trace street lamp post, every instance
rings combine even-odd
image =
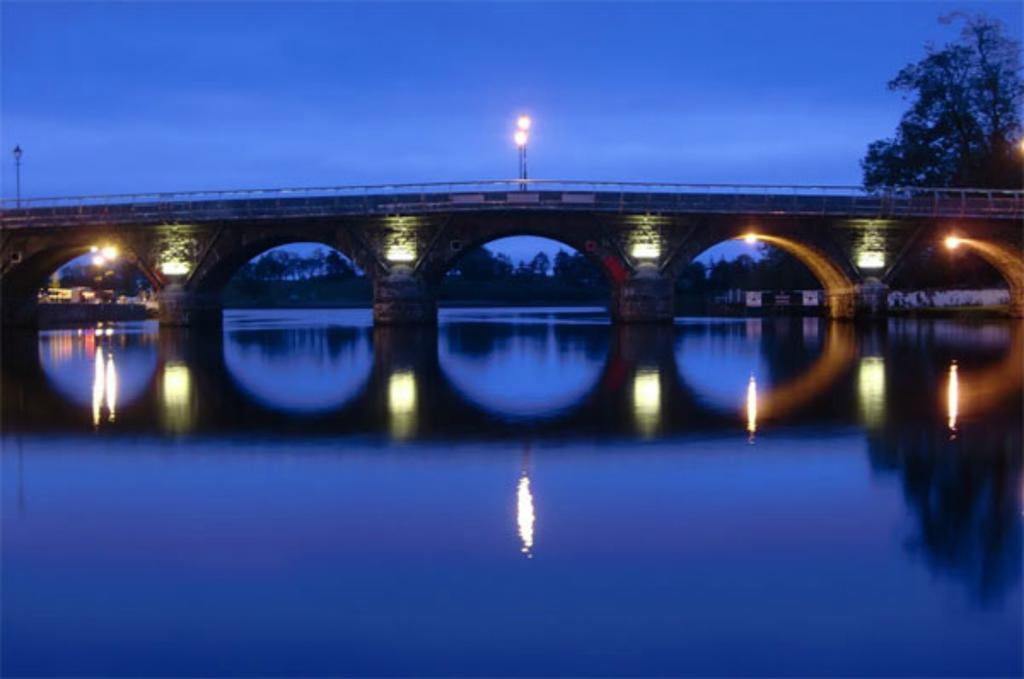
[[[514,134],[514,140],[518,149],[519,169],[519,178],[521,181],[520,189],[525,191],[528,177],[527,166],[527,147],[529,136],[529,131],[532,121],[528,115],[520,115],[517,121],[517,129]]]
[[[16,206],[20,208],[20,165],[23,152],[19,145],[16,145],[13,150],[13,154],[15,162],[16,178]]]

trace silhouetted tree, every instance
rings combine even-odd
[[[959,40],[940,49],[929,46],[925,58],[903,68],[888,85],[889,89],[904,92],[913,98],[910,109],[902,116],[894,138],[872,142],[862,163],[865,186],[872,187],[884,185],[963,187],[1018,188],[1022,187],[1021,109],[1024,87],[1021,77],[1020,44],[1005,35],[1001,22],[981,16],[967,17],[958,13],[942,18],[943,22],[966,21]]]
[[[534,275],[547,276],[551,266],[550,259],[546,253],[542,252],[538,252],[531,261],[529,265],[529,269]]]
[[[286,250],[272,250],[246,264],[237,275],[239,279],[257,281],[328,279],[340,279],[356,277],[357,272],[350,262],[336,251],[320,248],[308,256],[302,256]]]
[[[760,252],[761,258],[756,265],[756,285],[768,289],[795,290],[821,288],[820,284],[810,271],[793,256],[780,249],[761,244]]]
[[[482,247],[478,247],[467,252],[460,258],[452,269],[450,275],[471,281],[484,281],[508,275],[511,271],[512,267],[511,261],[506,258],[495,257],[490,251]]]
[[[583,254],[576,252],[570,253],[560,249],[554,258],[553,271],[553,277],[564,284],[584,288],[603,289],[607,284],[605,277]]]
[[[699,261],[691,261],[680,275],[676,285],[681,291],[699,294],[705,293],[708,288],[707,269],[703,263]]]
[[[355,276],[356,272],[353,266],[336,251],[329,251],[324,259],[323,270],[324,275],[329,278],[349,278]]]

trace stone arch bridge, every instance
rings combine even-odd
[[[220,320],[220,291],[240,267],[264,250],[294,242],[319,242],[334,248],[351,258],[371,279],[376,323],[427,323],[436,319],[436,291],[443,276],[465,251],[501,237],[530,234],[558,240],[586,255],[606,276],[611,286],[610,313],[615,322],[651,322],[671,319],[675,278],[692,259],[708,248],[730,239],[749,237],[769,242],[799,258],[822,283],[829,316],[844,319],[884,314],[886,286],[902,263],[927,248],[940,246],[945,240],[986,260],[1002,274],[1010,290],[1010,315],[1024,316],[1024,192],[956,189],[894,189],[869,193],[855,187],[796,187],[615,183],[529,180],[407,185],[57,198],[5,201],[0,216],[0,301],[5,325],[33,324],[37,292],[54,269],[95,247],[113,246],[139,266],[158,292],[161,322],[174,326]]]

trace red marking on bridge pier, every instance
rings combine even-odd
[[[602,261],[611,278],[615,284],[621,284],[626,280],[628,273],[620,260],[612,254],[607,254]]]

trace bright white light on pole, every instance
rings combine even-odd
[[[515,144],[520,147],[525,146],[528,140],[528,133],[524,130],[520,129],[515,132],[514,137]]]
[[[530,117],[526,115],[522,115],[518,118],[517,123],[518,129],[523,131],[527,131],[531,128],[532,121]]]

